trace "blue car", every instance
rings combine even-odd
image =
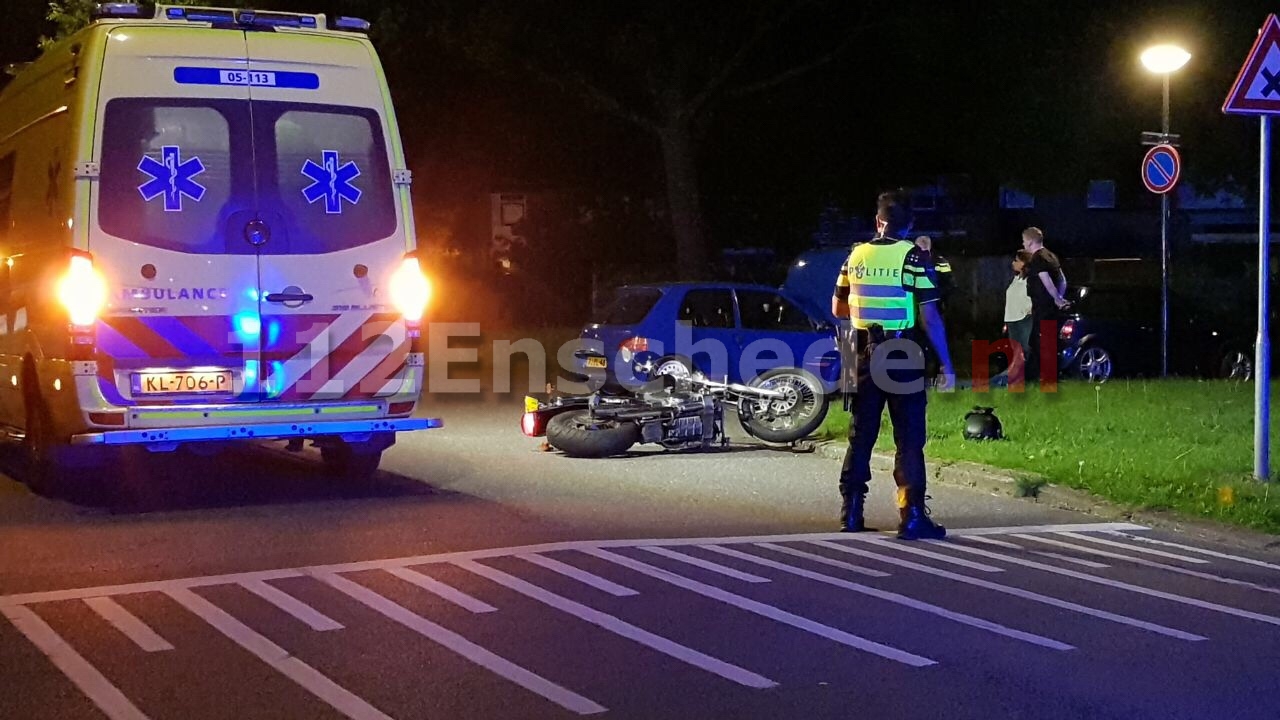
[[[678,375],[697,370],[716,380],[744,383],[775,367],[800,367],[815,375],[829,393],[835,389],[839,378],[839,355],[833,321],[807,308],[785,291],[765,286],[733,283],[662,283],[620,287],[596,320],[585,327],[580,338],[584,346],[575,353],[578,372],[591,377],[604,377],[607,385],[624,385],[634,380],[632,362],[639,353],[658,357],[653,373]]]

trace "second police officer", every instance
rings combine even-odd
[[[856,358],[856,369],[845,371],[856,379],[847,453],[840,475],[841,529],[849,533],[865,530],[864,505],[871,474],[870,463],[886,404],[890,414],[896,450],[893,476],[896,484],[899,515],[898,537],[910,540],[944,538],[946,529],[930,520],[926,506],[926,471],[923,451],[926,439],[925,361],[920,343],[927,338],[941,364],[940,390],[950,390],[954,384],[954,374],[940,310],[937,274],[930,254],[907,239],[912,227],[912,215],[901,192],[880,194],[877,204],[877,238],[855,246],[839,273],[832,302],[833,315],[850,320],[849,339],[855,345],[846,357]]]

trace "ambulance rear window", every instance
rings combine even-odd
[[[322,105],[263,101],[142,98],[111,99],[105,110],[98,222],[104,232],[140,244],[183,252],[207,254],[319,254],[349,249],[393,236],[398,226],[394,189],[380,116],[373,110]],[[246,241],[246,226],[258,218],[269,230],[267,243],[256,246]]]
[[[105,233],[150,246],[187,252],[220,253],[225,251],[223,214],[232,203],[234,188],[252,184],[251,163],[231,160],[251,157],[250,144],[231,130],[248,122],[248,104],[231,101],[174,101],[132,98],[111,100],[106,109],[99,202],[99,223]]]
[[[266,204],[279,203],[288,220],[288,252],[307,254],[331,252],[363,245],[392,235],[398,227],[391,176],[379,117],[374,111],[330,106],[254,102],[254,117],[259,130],[259,165]],[[278,248],[265,247],[264,253],[279,252]]]

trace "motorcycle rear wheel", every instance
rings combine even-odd
[[[589,410],[578,410],[558,414],[549,422],[546,432],[547,442],[553,447],[571,457],[600,458],[622,454],[640,440],[640,428],[636,423],[593,419]]]
[[[739,409],[739,420],[749,434],[766,442],[787,443],[804,438],[818,429],[825,419],[829,407],[821,381],[814,374],[799,368],[775,368],[760,375],[750,382],[751,386],[784,391],[787,395],[786,399],[771,401],[747,402]]]

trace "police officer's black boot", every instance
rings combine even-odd
[[[898,538],[906,540],[939,540],[945,538],[946,532],[944,527],[935,523],[928,517],[929,511],[925,503],[926,497],[922,488],[912,488],[907,490],[907,505],[901,509],[901,521],[898,531]]]
[[[856,491],[842,484],[841,489],[842,498],[840,532],[862,532],[866,530],[864,515],[865,491]]]

